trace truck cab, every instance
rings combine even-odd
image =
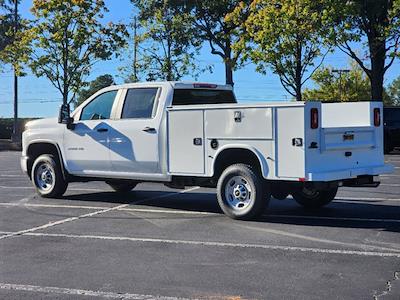
[[[217,188],[218,201],[223,211],[231,217],[238,219],[253,218],[262,213],[271,196],[282,200],[291,194],[296,201],[306,207],[317,207],[327,204],[334,199],[338,187],[343,185],[356,186],[378,186],[373,176],[389,172],[391,167],[384,164],[383,154],[381,114],[382,104],[377,102],[323,104],[319,102],[269,102],[254,104],[238,104],[231,86],[204,83],[170,82],[151,82],[126,84],[108,87],[97,92],[69,114],[69,106],[61,107],[59,119],[46,119],[29,122],[23,135],[22,169],[29,175],[39,194],[45,197],[57,197],[65,192],[69,182],[76,181],[103,180],[118,192],[128,192],[138,183],[147,181],[158,182],[177,188],[193,185]]]

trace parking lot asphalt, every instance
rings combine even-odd
[[[335,201],[326,207],[316,211],[305,210],[289,198],[281,201],[272,199],[267,212],[257,221],[234,221],[223,215],[218,207],[214,190],[195,187],[175,191],[158,184],[140,184],[132,192],[122,196],[115,193],[103,182],[71,183],[63,199],[43,199],[37,196],[28,178],[19,170],[19,152],[0,152],[0,299],[315,299],[400,299],[400,153],[386,156],[387,161],[395,166],[395,173],[381,177],[382,184],[377,188],[341,188]]]

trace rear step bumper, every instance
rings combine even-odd
[[[351,187],[378,187],[380,184],[380,182],[376,181],[374,181],[374,177],[371,175],[364,175],[356,178],[350,179],[346,179],[342,181],[342,186]]]
[[[370,175],[375,176],[383,174],[392,173],[394,170],[394,166],[387,164],[383,165],[374,167],[368,167],[348,169],[335,171],[331,171],[316,173],[308,173],[307,181],[329,181],[349,179],[356,178],[363,175]]]

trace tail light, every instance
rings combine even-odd
[[[316,108],[312,108],[311,111],[311,128],[313,129],[317,129],[319,125],[318,109]]]
[[[380,108],[374,108],[374,126],[379,127],[381,123],[381,121]]]

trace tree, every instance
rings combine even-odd
[[[13,67],[16,76],[24,75],[23,70],[23,66],[28,62],[31,51],[31,45],[32,35],[29,26],[29,22],[21,17],[16,10],[15,1],[13,0],[1,0],[0,5],[0,61],[5,64],[9,64]],[[19,4],[20,0],[18,0],[16,4]]]
[[[101,89],[115,84],[114,80],[112,75],[108,74],[103,75],[97,77],[97,78],[89,83],[89,87],[87,89],[83,89],[78,92],[77,98],[75,103],[75,107],[79,106],[82,103],[91,96],[95,93]]]
[[[400,76],[399,76],[389,85],[387,89],[388,97],[390,99],[391,105],[400,106]]]
[[[230,19],[225,17],[231,14],[239,4],[244,5],[250,4],[251,0],[223,0],[207,1],[195,0],[197,1],[192,1],[185,5],[193,16],[194,25],[203,40],[207,41],[211,49],[211,53],[221,57],[225,66],[225,74],[226,84],[234,85],[233,72],[239,65],[239,60],[244,49],[240,48],[235,51],[232,46],[239,41],[241,34],[241,21],[234,22]],[[246,14],[241,14],[240,19],[242,20],[246,18]]]
[[[139,49],[141,53],[140,69],[144,72],[147,80],[166,80],[171,81],[180,79],[184,76],[190,74],[195,76],[198,69],[194,61],[195,56],[199,49],[200,43],[196,37],[196,31],[191,25],[193,21],[191,17],[183,8],[176,5],[171,5],[172,1],[154,0],[131,0],[139,10],[139,22],[144,31],[140,36],[140,44]]]
[[[344,102],[365,101],[371,99],[371,86],[370,81],[363,70],[357,63],[353,61],[349,72],[342,73],[338,75],[332,67],[324,67],[317,70],[312,76],[312,80],[316,83],[317,87],[312,89],[305,89],[303,93],[303,98],[305,101],[314,100],[329,102],[336,102],[340,101]],[[392,105],[393,102],[387,92],[384,89],[383,98],[385,105]]]
[[[60,92],[63,98],[63,103],[67,103],[70,99],[74,99],[75,95],[85,83],[83,79],[89,74],[92,66],[100,60],[110,59],[120,47],[124,46],[127,33],[124,25],[109,23],[105,25],[101,23],[104,14],[107,10],[103,0],[72,0],[68,1],[58,0],[33,0],[32,14],[36,17],[34,31],[36,39],[35,44],[37,50],[32,60],[31,67],[36,76],[46,76],[50,81]]]
[[[339,75],[333,72],[335,70],[331,67],[324,67],[319,69],[313,74],[312,79],[316,84],[317,88],[304,90],[303,97],[305,101],[310,100],[319,100],[328,102],[347,101],[353,101],[368,100],[370,97],[370,84],[368,79],[362,69],[353,63],[349,72],[343,73]]]
[[[371,83],[371,99],[376,100],[382,99],[383,91],[384,74],[393,63],[396,57],[400,55],[399,49],[400,33],[400,0],[356,0],[343,2],[339,0],[337,1],[332,1],[336,15],[336,38],[339,48],[357,62],[367,75]],[[354,45],[350,42],[364,43],[366,47],[364,47],[365,53],[362,55],[358,55]],[[365,61],[364,57],[369,58],[370,64]]]
[[[285,90],[299,101],[302,101],[302,87],[322,62],[324,56],[322,49],[328,45],[328,39],[324,39],[328,34],[329,27],[325,17],[330,13],[318,1],[310,0],[285,0],[278,3],[265,0],[254,0],[249,7],[241,3],[229,17],[244,28],[245,33],[235,46],[236,50],[245,52],[244,59],[250,59],[257,65],[256,70],[265,74],[269,68],[278,75]],[[322,56],[319,64],[315,65],[315,60]],[[247,15],[246,19],[242,22],[242,15]]]
[[[31,42],[32,38],[31,31],[29,28],[27,20],[22,19],[18,11],[18,7],[20,0],[0,0],[0,8],[1,12],[0,17],[0,62],[12,65],[14,73],[14,120],[12,140],[15,141],[20,141],[20,135],[18,121],[18,76],[24,75],[23,71],[23,67],[28,61],[31,50]]]

